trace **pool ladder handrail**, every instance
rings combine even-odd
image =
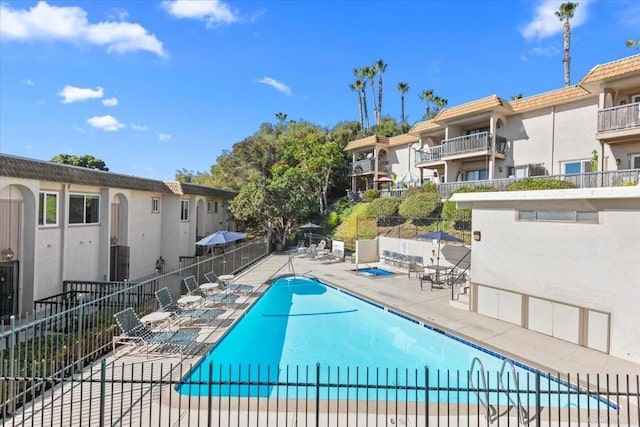
[[[498,379],[499,379],[499,386],[505,393],[509,402],[515,407],[517,408],[518,416],[518,424],[528,425],[530,423],[529,414],[527,408],[523,407],[521,402],[519,388],[519,381],[515,369],[515,367],[512,360],[505,358],[503,361]],[[514,400],[509,389],[504,385],[503,378],[507,366],[510,370],[510,374],[512,375],[514,388],[515,389],[516,399]]]
[[[478,402],[484,409],[485,417],[490,424],[494,423],[491,415],[496,413],[496,409],[489,402],[489,390],[487,384],[486,374],[483,363],[478,357],[473,357],[469,373],[469,387],[477,394]],[[479,375],[482,379],[483,392],[481,397],[481,390],[474,386],[473,375],[474,369],[476,364],[478,364]]]

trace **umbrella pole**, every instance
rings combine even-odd
[[[438,242],[438,249],[436,267],[436,282],[439,282],[439,266],[440,248],[441,243],[439,239]]]

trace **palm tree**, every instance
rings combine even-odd
[[[275,116],[279,121],[281,126],[283,125],[287,118],[287,114],[285,113],[279,112],[275,114]]]
[[[632,49],[636,49],[640,50],[640,38],[637,40],[631,39],[627,39],[626,44],[627,48]]]
[[[571,33],[569,21],[574,15],[579,3],[566,2],[561,4],[558,11],[554,14],[562,21],[564,21],[563,28],[564,50],[564,57],[563,61],[564,65],[564,76],[565,86],[570,86],[570,54],[569,56]]]
[[[373,107],[375,124],[378,125],[379,123],[379,114],[375,100],[375,89],[374,85],[375,71],[373,67],[362,67],[361,69],[363,77],[369,81],[371,85]]]
[[[361,83],[361,88],[362,104],[364,120],[363,123],[366,123],[366,127],[363,126],[363,129],[369,129],[369,121],[367,104],[366,99],[366,83],[367,83],[366,79],[368,78],[366,72],[368,67],[362,67],[360,68],[354,68],[353,73],[356,77]]]
[[[405,95],[408,91],[409,87],[408,83],[404,82],[399,82],[397,88],[401,95],[401,121],[402,123],[406,123],[405,116],[405,111],[404,107]]]
[[[349,86],[352,91],[357,92],[358,96],[358,108],[359,122],[362,130],[363,128],[364,130],[364,122],[362,102],[362,83],[360,80],[356,80],[355,82],[350,84]]]
[[[428,120],[428,119],[432,118],[430,110],[431,104],[433,100],[433,90],[423,90],[419,96],[420,99],[426,103],[426,111],[424,116],[424,120]]]
[[[382,74],[386,71],[387,65],[380,58],[373,66],[374,71],[378,76],[378,115],[376,123],[379,124],[380,120],[382,116],[383,91],[383,83]]]

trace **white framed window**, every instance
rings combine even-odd
[[[212,213],[213,211],[213,203],[211,201],[207,201],[207,213]]]
[[[181,200],[181,207],[180,220],[183,221],[189,221],[189,200]]]
[[[508,175],[509,177],[518,178],[524,178],[529,176],[529,165],[525,165],[523,166],[510,166],[508,169]]]
[[[99,224],[100,195],[81,194],[70,194],[69,199],[69,224]]]
[[[562,167],[562,174],[566,175],[583,173],[592,172],[591,160],[578,160],[574,161],[565,162],[561,163]]]
[[[160,198],[156,197],[152,197],[152,203],[151,212],[154,213],[159,213],[160,211]]]
[[[488,179],[488,172],[485,168],[480,170],[476,170],[468,171],[466,173],[466,181],[472,181],[483,180]]]
[[[634,94],[636,95],[631,95],[631,102],[634,103],[640,103],[640,94]]]
[[[546,222],[567,222],[586,223],[597,224],[599,221],[599,216],[597,211],[581,211],[559,210],[519,210],[517,213],[517,221]]]
[[[45,191],[39,193],[38,220],[38,225],[45,227],[58,225],[58,192],[49,192]]]

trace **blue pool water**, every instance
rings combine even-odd
[[[318,362],[323,381],[357,384],[395,384],[424,387],[426,382],[425,367],[429,368],[428,382],[431,387],[439,385],[467,385],[468,371],[474,358],[479,357],[489,375],[488,384],[496,387],[503,361],[499,355],[450,337],[416,321],[385,310],[381,307],[309,278],[299,277],[288,277],[276,280],[259,300],[221,341],[184,379],[178,389],[180,393],[195,395],[283,396],[292,391],[290,386],[286,391],[281,387],[220,386],[212,387],[188,382],[206,383],[212,373],[211,381],[220,382],[230,381],[315,382]],[[520,390],[532,390],[535,383],[534,371],[516,366],[516,371],[520,378]],[[356,398],[374,392],[355,388],[327,398]],[[547,406],[587,405],[585,401],[575,402],[565,397],[561,402],[555,394]],[[560,391],[568,388],[545,377],[541,382],[541,389]],[[425,400],[425,391],[407,393],[403,392],[398,398],[409,400]],[[475,393],[459,395],[451,396],[460,402],[477,402]],[[447,401],[448,393],[430,394],[429,401]],[[477,372],[473,372],[475,385],[482,385]],[[590,398],[591,408],[601,403],[597,400]],[[573,400],[588,400],[585,396],[577,398],[574,393]],[[532,398],[523,392],[523,399]],[[513,377],[508,385],[513,387]]]
[[[367,268],[360,268],[356,270],[355,271],[359,274],[371,276],[383,276],[394,275],[395,273],[391,271],[387,270],[377,267],[371,267]]]

